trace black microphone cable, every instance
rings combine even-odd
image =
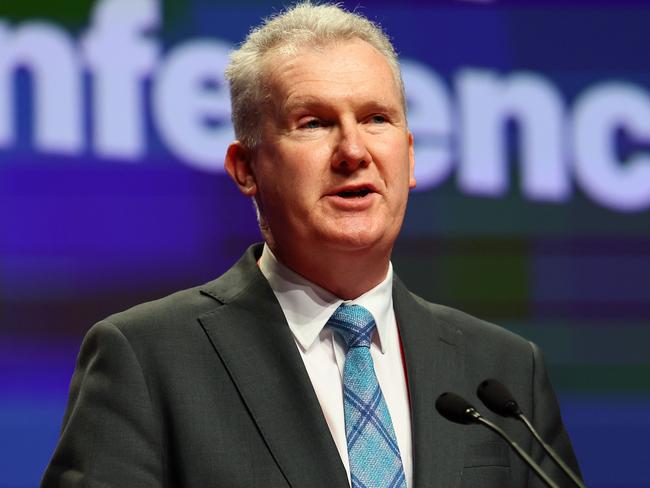
[[[486,379],[478,386],[477,395],[482,402],[492,411],[500,416],[517,419],[524,424],[549,457],[553,460],[573,483],[580,488],[586,488],[585,484],[578,477],[566,464],[550,446],[544,441],[528,419],[523,413],[509,390],[501,383],[494,379]]]
[[[513,440],[498,426],[485,418],[468,402],[460,396],[454,393],[447,392],[439,396],[435,405],[438,412],[448,420],[461,424],[479,424],[488,428],[504,439],[515,452],[535,473],[549,488],[560,488],[557,484],[553,482],[537,463]]]

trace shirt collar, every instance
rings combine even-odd
[[[343,303],[360,305],[366,308],[375,318],[377,329],[376,337],[382,353],[388,332],[390,314],[392,314],[392,288],[393,270],[390,261],[387,274],[384,280],[375,287],[354,300],[342,300],[330,292],[311,282],[279,262],[266,243],[258,264],[261,271],[269,283],[275,295],[279,302],[289,326],[298,344],[305,350],[309,349],[314,343],[334,311]]]

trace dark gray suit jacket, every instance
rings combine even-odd
[[[284,315],[270,287],[256,266],[260,246],[251,248],[233,268],[211,283],[118,313],[95,325],[84,340],[72,382],[60,440],[42,481],[43,487],[231,487],[346,488],[349,482]],[[474,486],[500,488],[542,486],[495,435],[477,426],[463,426],[450,423],[435,412],[435,400],[444,391],[454,391],[477,403],[474,391],[483,378],[498,378],[508,385],[545,439],[554,446],[572,467],[576,464],[538,348],[514,334],[455,310],[426,302],[412,294],[395,278],[394,305],[403,345],[411,400],[415,488]],[[543,459],[539,449],[531,445],[530,437],[512,420],[498,420],[535,459]],[[557,474],[561,486],[569,485]],[[547,461],[542,464],[554,473]]]

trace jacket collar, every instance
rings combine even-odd
[[[305,368],[281,309],[270,287],[255,264],[262,246],[255,246],[250,248],[238,263],[220,278],[202,288],[201,292],[218,300],[222,305],[199,319],[209,339],[231,377],[275,460],[290,486],[297,487],[308,486],[316,488],[348,487],[347,476]]]
[[[447,391],[453,391],[464,377],[464,364],[462,352],[461,332],[444,320],[443,307],[431,304],[410,293],[396,276],[393,289],[394,306],[403,347],[409,387],[411,406],[413,449],[413,478],[416,488],[432,486],[435,479],[435,486],[458,486],[462,464],[462,438],[457,425],[452,424],[437,413],[435,403],[439,395]]]

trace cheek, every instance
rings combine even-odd
[[[277,186],[287,192],[294,195],[293,199],[297,200],[307,198],[312,198],[322,191],[327,182],[329,167],[328,161],[323,154],[318,154],[318,150],[315,147],[313,151],[304,150],[292,152],[291,157],[285,157],[274,169],[274,174],[271,176],[276,179]]]
[[[314,188],[313,181],[305,171],[297,168],[290,168],[285,165],[272,170],[269,174],[265,175],[266,179],[261,189],[261,193],[267,209],[274,209],[277,218],[285,220],[291,217],[302,219],[307,217],[316,192]]]

